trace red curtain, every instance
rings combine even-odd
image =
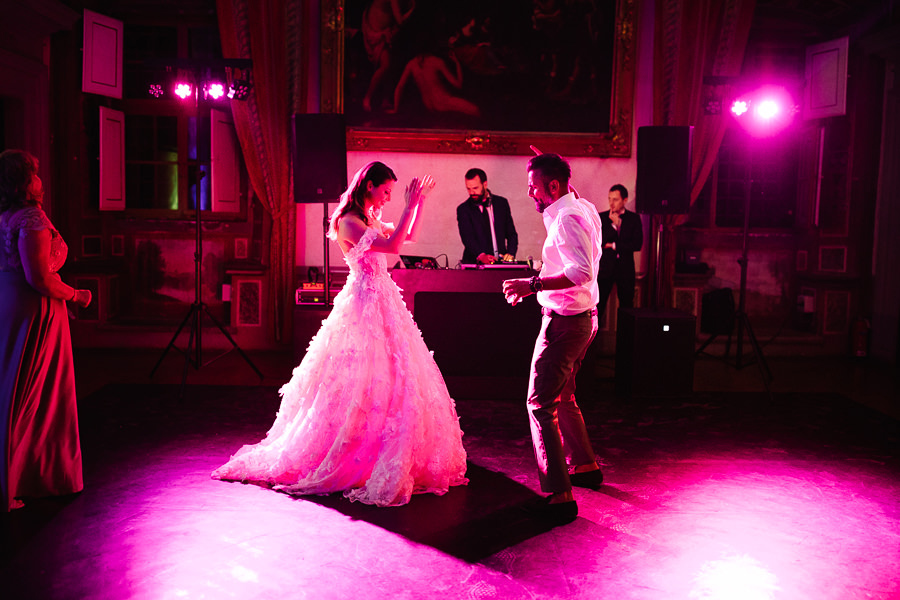
[[[291,339],[292,329],[296,216],[293,194],[290,146],[291,98],[297,67],[289,57],[294,54],[288,44],[293,44],[296,38],[291,32],[295,21],[295,0],[217,0],[217,14],[224,58],[252,59],[252,92],[246,102],[235,101],[231,103],[235,125],[253,190],[273,220],[268,255],[269,308],[274,316],[275,341],[286,342]]]
[[[654,125],[693,126],[691,173],[691,205],[695,202],[707,179],[720,147],[727,124],[728,78],[739,76],[755,7],[755,0],[656,0],[654,72]],[[654,235],[662,238],[654,241],[661,250],[659,288],[654,291],[665,306],[671,304],[676,249],[673,230],[686,219],[683,215],[653,217],[662,228],[662,234],[654,226]],[[718,114],[711,114],[709,103],[720,102]]]

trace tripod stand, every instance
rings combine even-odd
[[[759,343],[755,335],[746,310],[746,296],[748,261],[748,247],[751,201],[752,177],[748,176],[745,186],[742,250],[741,258],[737,261],[741,268],[741,274],[738,307],[734,314],[737,326],[737,337],[735,361],[735,368],[740,369],[750,363],[744,363],[743,340],[745,330],[752,346],[758,368],[767,392],[771,397],[771,390],[769,385],[772,375]],[[695,354],[699,354],[720,334],[716,333],[706,340]],[[731,336],[729,331],[725,354],[726,360],[730,349]]]
[[[250,359],[241,349],[228,332],[209,311],[201,296],[202,289],[201,280],[202,258],[202,228],[200,183],[205,175],[198,163],[197,171],[195,211],[196,219],[194,262],[195,262],[195,298],[188,312],[150,373],[151,379],[170,349],[174,349],[184,354],[185,360],[181,391],[183,396],[189,365],[198,370],[236,349],[250,367],[255,371],[262,381],[263,375]],[[232,348],[201,364],[202,356],[202,316],[204,312],[231,344]],[[187,347],[182,350],[176,346],[176,342],[181,332],[190,320],[191,325]]]

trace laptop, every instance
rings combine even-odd
[[[400,255],[400,257],[405,269],[437,269],[438,265],[435,258],[426,256],[422,256]]]

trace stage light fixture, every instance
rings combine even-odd
[[[730,111],[744,129],[753,136],[759,138],[770,137],[778,134],[790,125],[798,109],[790,94],[783,86],[767,85],[740,96],[733,101]]]
[[[756,111],[758,118],[765,120],[769,120],[776,117],[780,111],[779,105],[774,100],[766,99],[761,102],[757,107]]]
[[[248,80],[242,79],[234,79],[231,84],[228,93],[228,98],[241,101],[245,101],[249,97],[251,86]]]
[[[704,103],[704,115],[710,116],[719,115],[721,112],[721,103],[719,100],[711,99]]]
[[[148,92],[152,97],[159,98],[164,95],[164,91],[162,86],[158,84],[150,84]]]
[[[225,95],[225,89],[223,84],[218,82],[211,82],[206,85],[205,91],[206,95],[214,100],[217,100],[221,98]]]
[[[183,100],[188,98],[192,95],[193,91],[192,84],[181,82],[175,84],[175,89],[174,93]]]

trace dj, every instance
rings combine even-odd
[[[478,168],[472,168],[465,175],[465,184],[470,198],[457,207],[457,216],[459,232],[464,248],[462,264],[492,264],[498,261],[510,262],[514,261],[518,245],[518,238],[507,199],[492,194],[486,186],[487,180],[485,172]]]

